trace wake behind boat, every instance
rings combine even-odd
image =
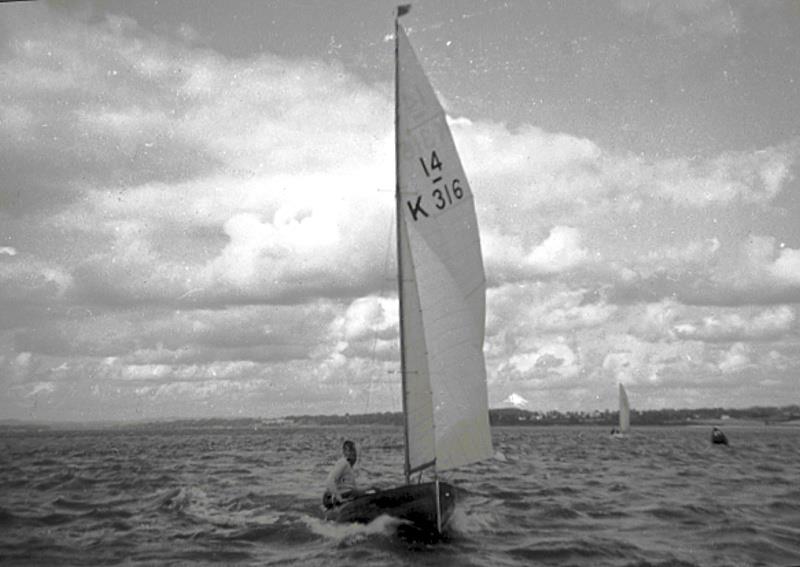
[[[493,455],[489,423],[486,373],[483,352],[485,317],[485,277],[473,197],[452,138],[444,112],[398,20],[410,7],[400,6],[395,21],[395,92],[396,208],[400,334],[400,352],[405,448],[405,486],[357,497],[327,511],[326,518],[340,522],[369,522],[384,514],[404,520],[422,532],[442,535],[456,505],[456,488],[438,478],[440,472],[489,458]],[[424,473],[433,479],[419,483]],[[411,483],[413,474],[419,474],[418,482]]]

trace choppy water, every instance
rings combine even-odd
[[[450,540],[434,545],[411,544],[396,535],[396,521],[385,517],[368,526],[329,525],[320,519],[319,498],[322,483],[344,437],[351,437],[360,445],[361,482],[389,486],[401,481],[402,432],[395,428],[180,430],[149,432],[131,429],[27,432],[0,430],[0,563],[7,565],[199,565],[492,565],[657,566],[800,565],[800,427],[726,428],[731,446],[711,446],[708,428],[639,428],[627,439],[611,439],[606,428],[493,428],[494,446],[507,458],[453,472],[448,478],[468,491],[455,515]]]

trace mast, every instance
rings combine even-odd
[[[404,437],[404,472],[407,485],[410,481],[409,430],[408,424],[407,403],[408,391],[406,381],[405,338],[405,331],[403,319],[403,274],[402,249],[403,245],[402,236],[402,215],[401,206],[402,202],[400,188],[399,121],[399,18],[411,8],[406,5],[397,7],[395,18],[395,151],[395,174],[396,184],[395,197],[397,260],[398,291],[400,370],[401,378]]]

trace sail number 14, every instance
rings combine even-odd
[[[432,150],[429,161],[422,157],[419,158],[419,162],[425,175],[434,187],[430,194],[433,201],[433,206],[440,210],[443,210],[464,196],[464,190],[459,179],[455,178],[449,183],[443,182],[443,165],[435,150]],[[422,199],[422,195],[418,195],[415,204],[408,200],[406,203],[415,222],[421,215],[426,217],[430,216],[423,206]]]

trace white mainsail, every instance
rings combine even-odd
[[[629,415],[630,411],[628,398],[624,387],[620,382],[619,387],[619,428],[621,433],[626,433],[629,431],[630,423],[630,419]]]
[[[483,355],[485,316],[485,278],[473,198],[441,106],[415,55],[402,26],[397,27],[396,114],[398,238],[400,305],[404,411],[406,422],[406,474],[433,466],[437,470],[444,470],[491,457],[492,448],[489,424],[485,363]]]

